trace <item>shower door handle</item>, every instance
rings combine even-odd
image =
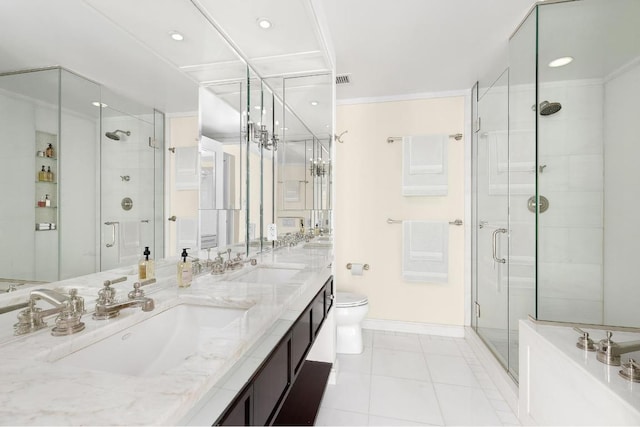
[[[507,229],[503,228],[499,228],[495,230],[494,230],[492,234],[492,253],[493,259],[495,262],[502,263],[506,263],[506,259],[504,258],[498,258],[497,255],[497,237],[498,233],[507,233]]]
[[[108,248],[115,246],[116,240],[116,226],[120,223],[116,221],[108,221],[104,223],[104,224],[108,226],[112,226],[112,239],[111,243],[107,243],[106,246]]]

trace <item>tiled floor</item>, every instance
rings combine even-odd
[[[328,384],[315,425],[348,426],[385,425],[519,425],[518,420],[505,401],[465,340],[423,335],[364,330],[365,350],[361,355],[338,355],[339,367],[338,381],[336,385]]]

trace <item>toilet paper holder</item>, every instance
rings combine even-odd
[[[363,266],[363,270],[367,270],[368,271],[370,267],[369,264],[364,264]],[[352,266],[352,263],[348,263],[346,266],[347,269],[350,270],[351,270]]]

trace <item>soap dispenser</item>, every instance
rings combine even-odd
[[[303,234],[305,233],[304,220],[302,219],[300,219],[300,233]]]
[[[46,176],[46,181],[53,182],[54,182],[54,175],[52,171],[50,166],[47,167]]]
[[[184,248],[181,255],[182,259],[177,266],[177,275],[178,287],[185,288],[191,286],[192,276],[192,270],[191,261],[187,261],[188,254],[186,250],[190,248]]]
[[[154,260],[149,258],[150,253],[149,247],[145,247],[145,249],[143,253],[143,257],[140,261],[138,265],[139,269],[139,279],[141,280],[154,279]]]
[[[47,173],[43,164],[42,167],[40,171],[38,173],[38,181],[47,181]]]

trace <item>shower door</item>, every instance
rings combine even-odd
[[[509,161],[508,104],[509,98],[507,69],[494,83],[490,88],[481,91],[477,105],[477,122],[474,143],[474,155],[473,164],[475,188],[474,242],[475,258],[474,285],[475,297],[475,329],[507,370],[510,365],[509,354],[509,207]]]
[[[100,271],[117,267],[134,266],[141,256],[145,246],[149,246],[154,259],[158,254],[153,253],[155,246],[154,230],[155,182],[155,163],[154,117],[153,113],[134,116],[108,107],[103,109],[101,138],[100,199],[101,224]],[[122,130],[115,135],[118,139],[114,139],[115,130]]]

